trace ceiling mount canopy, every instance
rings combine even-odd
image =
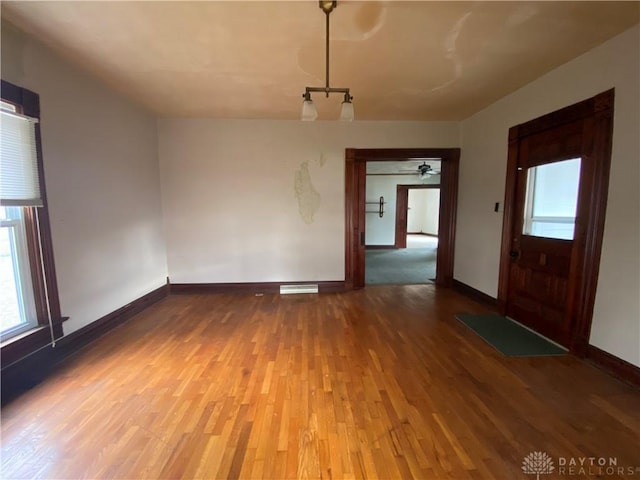
[[[340,114],[340,120],[347,121],[352,121],[354,118],[354,112],[353,105],[351,101],[353,98],[350,94],[349,88],[342,88],[330,87],[329,78],[329,40],[330,22],[329,18],[330,14],[337,6],[337,1],[331,1],[319,0],[319,6],[326,16],[325,61],[326,59],[325,82],[325,87],[305,87],[305,92],[303,95],[303,103],[301,120],[312,121],[317,119],[318,113],[311,97],[311,92],[324,92],[328,99],[330,93],[340,93],[344,95]]]
[[[418,170],[419,174],[424,175],[432,171],[432,167],[424,162],[423,163],[423,164],[418,167]]]
[[[334,1],[330,1],[320,0],[319,3],[320,8],[322,9],[325,14],[329,14],[334,10],[337,5],[337,1],[333,0]]]

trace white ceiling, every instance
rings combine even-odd
[[[2,17],[37,37],[68,60],[160,116],[238,118],[298,119],[304,86],[324,86],[324,15],[314,0],[300,1],[194,1],[28,2],[2,1]],[[397,1],[375,2],[344,1],[331,13],[331,86],[351,88],[357,120],[461,120],[529,82],[639,22],[640,2],[519,2]],[[322,119],[337,119],[341,95],[327,99],[317,93],[314,98]]]

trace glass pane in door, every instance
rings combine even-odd
[[[523,234],[532,236],[570,240],[574,238],[575,221],[578,196],[581,158],[575,158],[529,168],[527,172],[527,187],[524,214],[524,221]]]

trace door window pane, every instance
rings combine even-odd
[[[529,168],[527,172],[527,188],[525,205],[523,234],[533,236],[572,240],[574,236],[575,222],[579,185],[581,159],[577,158]]]

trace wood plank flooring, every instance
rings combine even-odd
[[[67,360],[60,372],[2,409],[2,478],[83,478],[378,479],[503,479],[536,478],[522,472],[523,458],[534,450],[548,453],[559,470],[558,457],[615,457],[619,467],[640,467],[640,393],[574,357],[504,358],[453,317],[456,312],[485,312],[482,306],[450,290],[421,286],[369,287],[361,291],[318,295],[178,295],[170,296]],[[539,478],[589,478],[589,472],[581,476],[543,475]]]

